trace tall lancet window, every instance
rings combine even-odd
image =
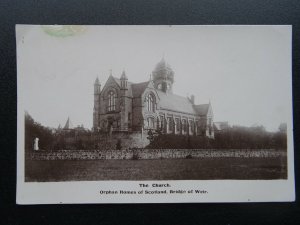
[[[116,104],[115,98],[116,100],[116,96],[115,92],[111,91],[108,93],[108,111],[114,111],[116,106],[115,102]]]
[[[146,101],[147,99],[147,110],[151,112],[155,112],[155,99],[153,95],[151,94],[148,95]]]

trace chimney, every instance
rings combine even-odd
[[[191,95],[190,100],[193,105],[195,104],[195,96],[193,95]]]

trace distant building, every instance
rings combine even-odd
[[[88,132],[89,130],[83,127],[85,126],[81,125],[76,126],[78,127],[73,126],[73,125],[69,116],[66,122],[64,127],[62,128],[60,123],[57,129],[56,128],[56,133],[65,135],[72,136]]]
[[[282,123],[280,124],[278,130],[279,128],[279,132],[284,133],[288,132],[287,131],[287,124],[286,123]]]
[[[93,127],[94,131],[104,132],[108,132],[112,133],[116,131],[121,132],[129,132],[153,130],[160,129],[163,133],[174,134],[202,136],[206,136],[210,138],[214,138],[213,114],[211,103],[196,105],[194,96],[188,97],[183,97],[173,93],[174,73],[170,66],[162,59],[156,66],[152,73],[150,80],[142,83],[133,83],[129,81],[124,70],[118,79],[111,74],[102,89],[98,77],[94,84],[94,100]]]
[[[227,130],[230,128],[228,122],[226,121],[222,122],[214,122],[214,130],[215,132],[219,132]]]
[[[63,130],[68,131],[68,130],[72,130],[74,128],[72,123],[69,117],[68,118],[64,127]]]

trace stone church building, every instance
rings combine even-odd
[[[94,84],[94,100],[93,123],[93,130],[96,132],[108,132],[113,133],[117,132],[134,133],[139,132],[144,133],[150,130],[160,130],[164,133],[173,134],[206,136],[214,139],[213,120],[213,115],[211,103],[196,105],[194,96],[188,97],[183,97],[173,93],[174,72],[163,58],[154,69],[150,80],[142,83],[133,83],[129,81],[124,70],[119,78],[110,75],[102,89],[98,77]]]

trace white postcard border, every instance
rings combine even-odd
[[[24,90],[22,84],[24,77],[22,77],[18,67],[17,86],[17,91],[18,95],[17,100],[18,109],[17,122],[17,195],[16,200],[17,204],[61,204],[84,203],[177,203],[200,202],[274,202],[295,201],[294,174],[293,131],[292,114],[292,77],[290,77],[290,111],[289,109],[290,118],[287,125],[288,147],[288,180],[198,180],[170,181],[97,181],[52,182],[25,182],[24,173],[24,113],[23,96]],[[175,190],[194,190],[193,193],[177,194],[145,194],[146,190],[150,191]],[[100,191],[135,191],[137,194],[101,194]],[[168,184],[172,187],[151,187],[157,184]],[[207,193],[196,194],[196,190],[207,191]],[[150,187],[140,187],[140,184],[148,184]],[[16,34],[18,35],[18,27],[22,25],[16,25]],[[20,64],[18,56],[17,58],[18,65]],[[291,26],[289,26],[291,35]],[[144,192],[139,194],[140,190]],[[289,73],[292,74],[291,68]]]

